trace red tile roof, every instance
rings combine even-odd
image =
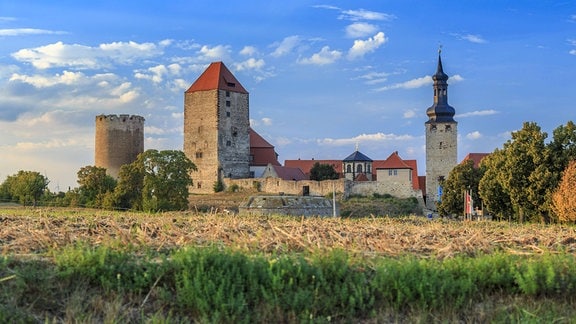
[[[474,167],[477,168],[478,168],[482,159],[491,154],[489,153],[470,153],[466,155],[466,157],[460,162],[462,163],[468,160],[472,160],[474,163]]]
[[[252,159],[250,162],[250,166],[266,166],[269,164],[280,166],[280,164],[277,159],[277,154],[274,149],[274,147],[255,131],[251,128],[249,128],[250,152]]]
[[[397,151],[395,151],[385,160],[377,160],[373,161],[373,171],[375,174],[377,169],[411,169],[412,175],[412,187],[416,190],[420,189],[425,190],[421,186],[419,180],[417,165],[417,160],[403,160],[399,155]]]
[[[284,166],[289,167],[295,167],[299,168],[308,176],[310,175],[310,171],[314,165],[316,163],[332,165],[337,173],[341,176],[343,172],[342,167],[342,160],[303,160],[297,159],[299,160],[285,160]]]
[[[246,90],[222,62],[213,62],[208,67],[192,85],[186,92],[191,92],[211,90],[227,90],[233,92],[249,94]]]

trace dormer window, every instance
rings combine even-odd
[[[236,84],[232,82],[227,82],[227,86],[231,87],[235,87]]]

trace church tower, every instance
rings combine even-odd
[[[225,178],[250,178],[249,103],[249,94],[222,62],[215,62],[210,65],[185,93],[184,106],[184,154],[196,165],[197,171],[192,172],[193,185],[189,190],[193,193],[212,193],[216,182]]]
[[[457,123],[454,119],[455,109],[448,104],[447,81],[449,77],[444,73],[441,58],[441,52],[439,50],[437,70],[433,77],[434,102],[432,106],[427,109],[426,113],[429,118],[425,123],[426,133],[426,207],[431,210],[437,210],[437,203],[440,201],[442,192],[441,182],[447,178],[449,173],[457,163]]]

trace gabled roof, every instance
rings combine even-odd
[[[186,92],[193,92],[211,90],[225,90],[233,92],[249,94],[246,90],[222,62],[213,62],[208,67],[192,85]]]
[[[355,152],[351,154],[342,161],[349,161],[347,162],[356,161],[372,161],[372,159],[371,159],[362,153],[357,150]]]
[[[275,151],[274,147],[255,131],[251,128],[249,128],[250,152],[252,160],[250,162],[250,166],[265,166],[269,164],[280,166],[280,164],[277,159],[278,155]]]
[[[461,162],[461,164],[468,160],[472,160],[474,163],[474,167],[477,168],[478,168],[482,159],[491,154],[489,153],[470,153],[466,155],[466,156]]]
[[[400,158],[397,151],[395,151],[386,159],[383,164],[377,168],[388,169],[412,169],[412,167],[405,162],[405,161]]]

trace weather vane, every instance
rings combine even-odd
[[[438,54],[440,55],[442,50],[442,45],[440,42],[438,50]]]
[[[359,141],[356,141],[355,146],[355,151],[359,151]]]

